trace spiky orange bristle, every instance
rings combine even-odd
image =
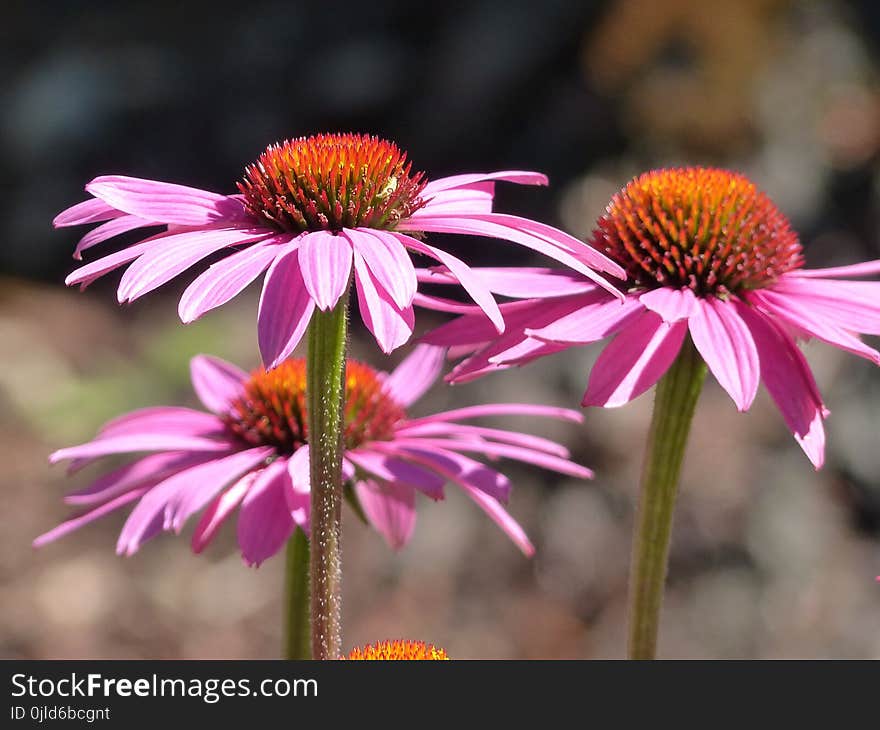
[[[281,453],[290,454],[308,442],[306,399],[306,367],[304,358],[286,361],[271,371],[256,370],[244,385],[243,394],[233,402],[223,420],[231,431],[249,444],[273,446]],[[395,424],[405,416],[405,411],[385,391],[375,370],[361,363],[349,360],[346,365],[345,387],[344,440],[346,448],[354,448],[368,441],[389,440],[393,437]]]
[[[320,134],[286,141],[269,146],[245,171],[244,180],[238,184],[248,211],[271,227],[287,232],[327,230],[338,231],[345,227],[363,227],[389,229],[423,205],[419,195],[425,183],[423,173],[411,174],[411,165],[402,151],[393,143],[368,135],[346,134]]]
[[[717,168],[687,167],[651,171],[635,178],[613,197],[593,234],[592,245],[607,254],[627,270],[629,286],[635,288],[688,287],[698,294],[723,296],[740,290],[761,288],[774,282],[780,275],[803,265],[802,246],[788,221],[771,200],[743,175]]]
[[[352,660],[449,660],[449,657],[444,649],[436,647],[432,644],[408,640],[395,640],[391,641],[383,641],[357,648],[350,652],[347,659]]]

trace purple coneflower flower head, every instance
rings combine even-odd
[[[309,451],[307,427],[305,361],[288,359],[275,369],[248,374],[228,362],[202,355],[191,360],[193,388],[209,412],[177,407],[149,408],[128,413],[106,424],[91,442],[53,452],[49,461],[71,460],[72,471],[105,456],[139,452],[152,452],[98,478],[86,488],[65,498],[69,504],[83,508],[83,512],[35,540],[40,546],[128,504],[137,502],[120,534],[116,551],[129,556],[162,530],[180,532],[189,518],[203,511],[192,538],[193,551],[200,552],[237,508],[237,538],[246,563],[256,565],[278,552],[298,525],[308,534],[309,506]],[[523,530],[504,508],[512,486],[503,474],[467,456],[471,452],[491,458],[506,457],[581,478],[592,477],[591,471],[570,461],[563,446],[538,436],[460,422],[483,416],[532,415],[580,422],[581,414],[565,409],[529,404],[493,404],[468,407],[411,419],[406,410],[439,378],[444,359],[443,349],[420,345],[389,375],[350,360],[346,368],[343,473],[367,519],[395,550],[406,544],[415,528],[417,491],[436,501],[443,498],[446,483],[455,484],[495,521],[523,552],[530,556],[534,550]]]
[[[880,282],[848,279],[880,273],[880,261],[823,269],[805,270],[802,247],[782,212],[744,176],[723,170],[698,167],[652,171],[633,180],[613,198],[590,242],[626,269],[625,299],[622,303],[574,271],[475,269],[492,292],[522,299],[500,305],[508,328],[500,337],[488,328],[485,316],[474,308],[439,298],[420,295],[422,305],[465,315],[426,335],[425,342],[455,348],[452,353],[470,355],[447,378],[460,383],[492,371],[526,363],[567,348],[613,337],[594,365],[583,400],[583,406],[619,407],[651,388],[670,367],[688,335],[712,373],[740,411],[749,410],[762,380],[792,433],[817,469],[824,463],[824,420],[828,414],[809,366],[795,341],[814,338],[880,364],[880,353],[860,340],[859,334],[880,334]],[[451,283],[450,273],[441,269],[419,273],[422,279],[439,283]]]
[[[138,299],[212,255],[226,254],[195,278],[181,297],[178,313],[185,324],[230,300],[266,271],[259,307],[258,338],[264,364],[272,368],[288,357],[305,332],[314,308],[332,309],[354,280],[363,320],[385,353],[407,342],[414,327],[413,299],[418,285],[409,251],[443,264],[501,333],[505,327],[495,298],[462,260],[423,241],[427,232],[469,234],[504,239],[541,252],[615,292],[593,269],[622,277],[622,267],[563,232],[534,221],[492,211],[495,181],[545,185],[548,178],[536,172],[511,171],[461,175],[428,181],[422,173],[413,173],[405,154],[393,144],[368,135],[330,134],[295,139],[270,146],[246,171],[235,195],[224,195],[168,183],[121,176],[100,176],[85,186],[93,197],[58,214],[55,227],[100,223],[79,241],[73,258],[96,245],[128,231],[161,227],[162,231],[74,270],[65,283],[84,287],[112,270],[128,264],[117,289],[120,304]]]

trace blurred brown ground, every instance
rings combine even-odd
[[[112,551],[123,515],[112,516],[35,553],[29,541],[65,517],[62,494],[85,483],[85,473],[69,480],[45,462],[50,450],[89,439],[102,421],[124,410],[152,404],[193,403],[186,363],[196,352],[211,352],[248,367],[255,364],[255,290],[185,329],[176,320],[176,298],[182,283],[121,311],[109,284],[83,292],[9,279],[0,283],[0,551],[0,657],[274,658],[280,649],[281,556],[254,571],[243,567],[229,527],[202,557],[190,554],[187,537],[161,536],[130,560]],[[627,0],[612,4],[600,23],[583,36],[583,75],[621,105],[627,144],[557,193],[561,220],[570,231],[585,236],[610,195],[631,175],[647,167],[701,160],[737,168],[754,177],[801,229],[812,266],[877,257],[876,202],[880,104],[875,67],[851,17],[838,4],[761,0],[717,2],[712,26],[700,0],[657,3]],[[805,348],[830,410],[827,467],[815,474],[763,391],[750,414],[740,414],[710,378],[698,408],[676,515],[669,586],[661,630],[660,655],[680,658],[880,657],[880,469],[880,374],[870,364],[816,343]],[[592,483],[563,479],[518,464],[505,467],[516,485],[509,509],[524,524],[539,552],[528,562],[488,520],[450,486],[445,504],[422,503],[413,543],[397,555],[347,513],[344,526],[346,647],[388,637],[413,637],[443,645],[454,658],[621,658],[625,641],[624,608],[633,502],[651,403],[650,393],[624,409],[587,411],[585,426],[511,420],[504,424],[559,439],[598,474]],[[522,400],[576,406],[599,348],[584,348],[459,388],[436,387],[414,410],[415,414],[477,402]],[[379,367],[390,367],[356,328],[353,354]],[[867,176],[873,194],[862,203],[846,198],[846,181]],[[58,246],[72,246],[73,234],[47,232]],[[437,320],[425,313],[418,320],[420,332]],[[668,50],[685,47],[686,62]]]

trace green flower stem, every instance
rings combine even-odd
[[[310,450],[311,515],[310,520],[310,577],[311,647],[313,659],[338,659],[341,654],[341,550],[340,541],[341,509],[343,497],[342,468],[343,443],[344,379],[347,338],[347,312],[348,294],[340,299],[335,308],[327,312],[315,309],[308,330],[307,382],[308,437]]]
[[[706,366],[688,337],[676,360],[657,385],[653,414],[643,468],[633,545],[629,592],[629,659],[654,659],[656,652],[659,620],[666,576],[674,506],[684,453],[695,408],[706,374]]]
[[[284,656],[288,659],[311,659],[311,650],[309,612],[309,540],[307,535],[297,526],[287,545],[287,553],[285,583],[286,587],[286,631],[284,641]]]

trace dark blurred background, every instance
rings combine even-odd
[[[65,516],[61,494],[83,483],[45,465],[50,450],[90,438],[100,423],[125,408],[191,401],[186,363],[197,351],[213,352],[249,367],[256,364],[256,289],[187,328],[178,325],[175,302],[190,276],[123,310],[115,306],[115,275],[80,294],[62,287],[78,231],[52,231],[50,221],[59,210],[84,198],[83,184],[98,174],[116,173],[166,180],[226,193],[268,142],[321,131],[367,131],[396,140],[429,176],[500,169],[538,169],[550,174],[550,188],[499,187],[498,209],[540,218],[585,237],[612,193],[643,168],[682,163],[718,164],[743,170],[774,198],[800,231],[811,266],[878,258],[880,106],[877,66],[880,6],[870,0],[835,2],[776,0],[609,0],[602,2],[503,0],[426,4],[396,1],[313,3],[7,2],[0,31],[0,454],[4,468],[0,481],[0,655],[10,657],[273,657],[279,649],[281,557],[254,571],[241,565],[230,531],[202,557],[191,556],[185,538],[160,537],[132,560],[113,555],[119,514],[34,554],[29,541]],[[745,416],[710,382],[699,406],[678,509],[660,654],[672,657],[880,657],[880,443],[880,375],[870,365],[819,344],[806,349],[830,408],[828,466],[816,475],[764,394]],[[558,479],[528,467],[510,466],[516,486],[510,509],[525,525],[540,551],[527,562],[484,516],[452,492],[446,504],[422,504],[416,537],[398,556],[353,519],[346,520],[346,645],[399,635],[433,641],[457,657],[617,657],[623,654],[626,575],[635,485],[650,412],[650,395],[621,410],[588,412],[585,427],[512,423],[560,439],[599,475],[591,484]],[[435,388],[421,410],[494,399],[577,404],[598,348],[585,348],[457,389]],[[472,263],[546,264],[516,247],[451,238],[443,243]],[[382,368],[390,367],[357,329],[354,353]],[[440,320],[425,312],[419,331]]]

